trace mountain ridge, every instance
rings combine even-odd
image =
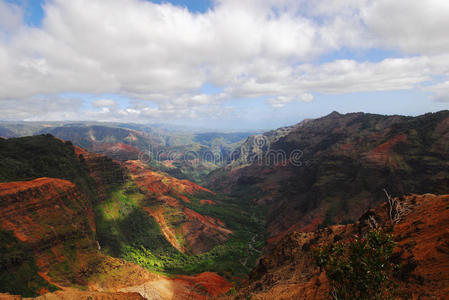
[[[344,114],[333,113],[321,118],[292,126],[287,132],[271,132],[257,140],[257,136],[250,138],[241,146],[249,150],[243,158],[243,162],[236,165],[232,163],[210,174],[208,187],[231,193],[235,190],[246,188],[258,188],[262,194],[253,200],[258,203],[269,207],[268,227],[274,241],[291,228],[310,230],[336,222],[344,222],[346,217],[356,218],[376,202],[385,187],[397,194],[433,192],[446,194],[449,181],[447,171],[448,161],[445,154],[449,151],[449,110],[415,117],[392,116],[358,113]],[[282,161],[273,162],[273,153],[282,153]],[[300,157],[298,163],[291,160]],[[298,157],[292,156],[298,150]],[[261,146],[256,144],[262,140]],[[270,136],[277,137],[270,140]],[[236,161],[242,159],[241,155]]]

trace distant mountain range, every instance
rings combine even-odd
[[[111,158],[123,161],[131,159],[145,158],[145,160],[153,160],[154,165],[168,173],[179,178],[200,181],[210,171],[221,165],[223,161],[228,161],[230,153],[253,132],[208,132],[196,130],[195,132],[186,132],[187,128],[169,127],[161,125],[151,125],[116,123],[82,122],[22,122],[18,123],[0,122],[0,137],[8,138],[34,135],[39,134],[51,134],[56,137],[73,142],[73,144],[93,152],[106,155]]]

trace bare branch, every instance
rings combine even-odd
[[[386,195],[389,206],[389,217],[392,225],[399,223],[403,217],[403,216],[407,215],[410,211],[410,209],[407,202],[405,201],[401,203],[397,198],[393,198],[387,191],[388,190],[384,189],[383,190]]]

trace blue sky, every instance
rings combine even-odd
[[[358,1],[330,1],[246,0],[196,1],[90,0],[61,1],[0,0],[0,74],[4,74],[0,87],[0,112],[5,120],[90,120],[153,123],[169,123],[219,129],[268,129],[297,123],[303,119],[323,116],[335,110],[342,113],[363,111],[373,113],[415,115],[449,108],[449,42],[445,28],[449,28],[447,2],[438,0],[423,1],[388,0]]]
[[[46,1],[44,0],[8,0],[5,2],[16,4],[23,8],[25,12],[24,16],[24,20],[27,25],[35,27],[40,27],[44,16],[44,12],[43,8],[42,8]],[[149,1],[157,4],[170,3],[174,5],[187,8],[190,11],[194,13],[204,13],[209,9],[213,7],[212,1],[206,0],[189,0],[191,1],[175,0],[170,1],[162,0],[153,0]]]

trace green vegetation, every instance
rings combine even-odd
[[[29,180],[41,177],[47,177],[67,179],[69,180],[86,176],[87,169],[79,162],[74,152],[73,145],[69,142],[63,142],[50,135],[40,135],[38,136],[8,139],[6,140],[0,139],[0,181]]]
[[[152,270],[174,274],[194,274],[209,271],[213,271],[228,278],[246,276],[251,269],[260,253],[260,249],[265,245],[264,212],[259,206],[252,205],[248,202],[220,195],[212,195],[208,193],[204,193],[203,195],[199,194],[194,197],[190,197],[191,202],[185,205],[203,215],[207,215],[221,220],[225,223],[227,227],[233,231],[233,236],[222,245],[218,245],[206,253],[195,255],[183,254],[179,252],[173,253],[169,256],[165,255],[156,255],[144,247],[128,247],[123,257]],[[212,199],[216,204],[211,205],[207,204],[201,204],[199,199]]]
[[[133,133],[126,129],[119,128],[100,125],[94,125],[84,124],[80,124],[71,124],[58,127],[46,128],[41,130],[41,133],[49,133],[62,139],[71,141],[75,144],[85,149],[91,149],[95,142],[108,143],[115,143],[119,142],[123,143],[127,143],[143,150],[147,149],[151,141],[138,135],[133,135],[133,139],[130,139],[130,134]],[[93,135],[94,141],[92,138]]]
[[[156,254],[168,254],[176,251],[168,242],[163,235],[158,225],[155,221],[147,212],[142,209],[140,205],[143,201],[145,196],[139,190],[133,182],[128,182],[124,186],[116,188],[111,194],[108,200],[94,206],[97,229],[97,235],[104,253],[111,255],[121,257],[126,253],[129,247],[134,248],[143,247]]]
[[[131,261],[151,270],[162,272],[169,274],[195,274],[208,271],[216,272],[228,278],[235,276],[244,276],[248,273],[250,269],[245,267],[238,260],[245,258],[247,245],[240,241],[233,239],[222,245],[218,245],[211,250],[203,254],[195,255],[183,254],[179,252],[169,255],[156,255],[145,247],[136,248],[132,247],[127,247],[123,257],[125,259]]]
[[[194,274],[209,271],[213,271],[229,278],[246,276],[255,262],[259,254],[258,250],[253,249],[260,249],[265,245],[264,225],[263,221],[264,213],[260,207],[251,205],[248,201],[207,193],[190,196],[191,203],[186,203],[186,206],[204,215],[208,215],[222,220],[234,233],[231,238],[221,245],[216,246],[208,252],[199,255],[185,254],[179,252],[166,240],[154,218],[143,209],[143,207],[151,207],[158,200],[149,198],[145,195],[131,181],[111,193],[111,197],[106,201],[95,205],[94,209],[96,217],[97,233],[102,249],[106,253],[138,264],[150,270],[167,274]],[[167,223],[178,225],[181,216],[167,212]],[[201,204],[200,199],[212,199],[216,205]]]
[[[51,285],[38,275],[38,269],[35,263],[31,246],[25,244],[16,239],[14,235],[10,232],[1,230],[0,233],[0,287],[2,292],[29,297],[38,296],[41,289],[46,289],[50,291],[54,291],[57,289],[55,286]]]
[[[164,161],[155,160],[151,160],[149,163],[150,167],[159,171],[166,173],[171,176],[180,179],[186,179],[196,183],[200,185],[204,184],[207,176],[210,172],[218,168],[219,167],[212,162],[206,161],[194,161],[181,159],[173,162],[171,167],[164,165]]]
[[[348,241],[341,241],[323,246],[314,250],[315,261],[320,268],[324,268],[331,287],[330,295],[332,299],[393,299],[396,285],[393,279],[393,273],[397,267],[392,261],[392,255],[395,245],[392,235],[387,234],[380,230],[372,230],[367,233],[366,237],[355,237]]]
[[[46,177],[66,179],[71,181],[78,185],[78,187],[88,195],[94,195],[94,183],[86,166],[79,161],[76,156],[71,142],[64,142],[49,135],[40,135],[38,136],[6,139],[6,140],[0,139],[0,182],[30,180],[41,177]]]
[[[72,144],[70,141],[64,142],[56,138],[49,134],[27,137],[6,139],[0,139],[0,182],[31,180],[41,177],[59,178],[69,180],[78,186],[79,190],[89,196],[94,203],[97,198],[96,185],[93,179],[83,157],[77,157]],[[101,158],[102,167],[100,176],[104,184],[103,188],[109,189],[109,184],[116,182],[118,178],[122,178],[121,169],[110,159],[106,157]]]

